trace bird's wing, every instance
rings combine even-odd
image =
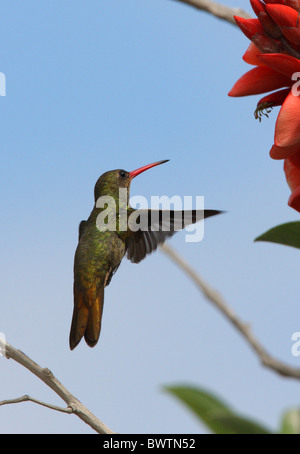
[[[79,225],[79,237],[78,239],[79,241],[84,231],[85,227],[87,221],[83,220],[82,220]]]
[[[130,232],[126,241],[127,257],[132,263],[138,263],[145,258],[146,255],[157,249],[159,244],[163,244],[166,239],[187,226],[209,217],[222,213],[221,211],[213,210],[187,210],[183,211],[165,210],[133,210],[129,210],[128,225]],[[134,231],[139,224],[139,229]]]
[[[110,271],[107,275],[107,277],[105,281],[105,286],[108,286],[110,283],[113,276],[118,269],[120,265],[120,264],[118,265],[110,270]]]

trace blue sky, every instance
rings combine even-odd
[[[299,330],[299,251],[284,246],[252,242],[255,237],[276,224],[298,219],[298,214],[287,206],[289,191],[280,162],[270,160],[268,150],[272,146],[276,108],[261,124],[253,118],[257,97],[233,99],[226,95],[234,83],[248,68],[241,58],[249,42],[237,28],[174,1],[154,0],[143,2],[136,0],[65,0],[47,2],[29,1],[1,2],[0,53],[0,71],[6,74],[7,96],[0,98],[1,122],[1,262],[1,307],[0,329],[14,347],[19,348],[42,366],[47,366],[66,387],[113,430],[123,433],[192,433],[206,430],[177,402],[161,390],[164,385],[183,383],[201,386],[217,393],[241,413],[253,417],[275,429],[284,409],[298,405],[298,384],[264,369],[241,337],[201,295],[184,274],[160,251],[136,266],[125,259],[106,291],[102,330],[99,344],[91,350],[83,342],[71,353],[67,345],[72,312],[73,261],[79,222],[87,217],[93,205],[93,188],[98,177],[107,170],[118,168],[131,170],[156,160],[167,159],[171,162],[138,176],[132,184],[132,195],[204,196],[207,208],[226,210],[226,214],[208,220],[205,224],[205,235],[202,243],[186,243],[182,232],[177,234],[168,242],[213,286],[219,291],[242,319],[250,323],[254,333],[274,356],[296,367],[300,365],[300,359],[291,355],[291,335]],[[74,416],[57,413],[30,403],[1,407],[0,433],[92,433],[91,429]],[[55,394],[19,365],[0,357],[1,388],[0,400],[28,394],[47,402],[64,405]],[[250,12],[247,0],[240,0],[239,5]]]

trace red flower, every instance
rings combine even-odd
[[[249,0],[258,19],[247,19],[235,17],[237,24],[246,36],[252,41],[243,57],[244,62],[256,66],[240,78],[229,92],[229,96],[243,96],[273,92],[259,100],[255,113],[255,117],[261,120],[262,115],[268,116],[270,109],[276,106],[282,106],[279,112],[275,127],[274,144],[270,151],[270,156],[274,159],[285,159],[284,168],[287,180],[292,192],[289,205],[300,212],[300,83],[296,81],[300,78],[300,0],[265,0],[265,4],[259,0]]]
[[[293,208],[300,212],[300,152],[292,157],[285,159],[284,164],[284,169],[287,181],[292,193],[289,199],[288,204]]]

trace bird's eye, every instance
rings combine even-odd
[[[126,172],[124,170],[120,170],[119,175],[124,178],[126,176]]]

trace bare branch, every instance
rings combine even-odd
[[[171,258],[194,282],[202,293],[225,317],[241,334],[259,358],[263,365],[271,369],[280,375],[286,377],[300,380],[300,369],[291,367],[272,357],[252,334],[249,325],[243,322],[232,310],[223,299],[221,295],[208,285],[185,260],[168,245],[164,244],[161,248],[163,252]]]
[[[234,8],[226,6],[227,5],[220,4],[211,0],[174,0],[189,5],[196,8],[196,9],[204,11],[209,13],[220,19],[224,20],[236,26],[236,23],[233,16],[236,15],[240,17],[247,18],[251,18],[252,16],[241,8]]]
[[[54,410],[57,411],[67,413],[74,413],[74,411],[72,408],[68,407],[65,408],[50,404],[44,402],[34,398],[28,395],[25,395],[18,398],[13,399],[9,399],[1,401],[0,402],[0,406],[4,405],[20,403],[29,401]]]
[[[7,400],[0,403],[2,405],[9,403],[16,403],[27,400],[30,400],[41,405],[43,405],[55,410],[62,411],[75,414],[98,433],[103,434],[111,434],[115,433],[112,431],[90,411],[74,396],[61,384],[48,368],[42,368],[21,351],[16,349],[2,339],[0,337],[0,350],[5,353],[6,357],[12,359],[22,365],[41,380],[57,394],[67,405],[67,409],[44,403],[28,396],[24,396],[18,399]]]

